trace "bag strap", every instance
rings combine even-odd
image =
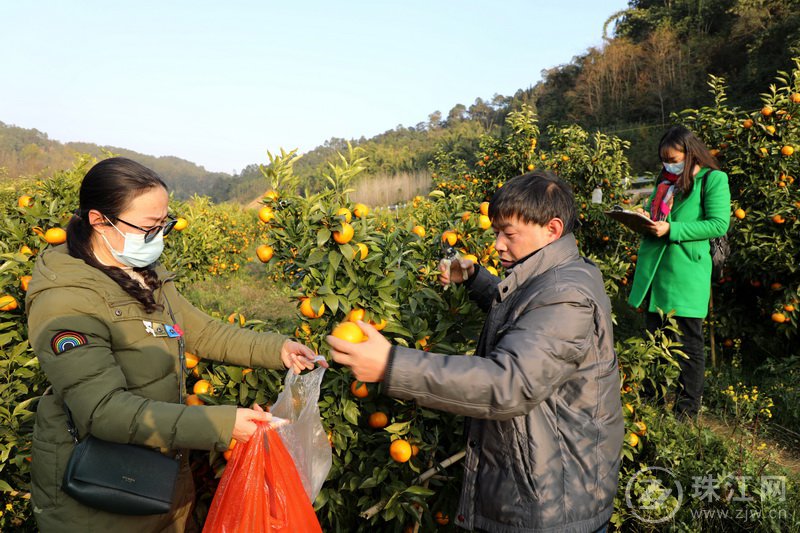
[[[710,174],[714,169],[709,169],[704,172],[700,177],[702,178],[701,190],[700,194],[701,206],[705,217],[705,206],[704,201],[706,186],[707,179]]]

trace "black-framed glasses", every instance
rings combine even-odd
[[[165,236],[169,234],[177,223],[177,219],[171,215],[167,215],[168,221],[163,225],[154,226],[150,228],[143,228],[118,218],[114,219],[140,231],[144,232],[144,242],[147,243],[151,242],[158,234],[158,233],[163,231],[163,235]]]

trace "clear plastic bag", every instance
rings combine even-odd
[[[322,425],[318,403],[322,379],[325,371],[325,367],[318,367],[314,370],[298,375],[289,370],[285,379],[283,390],[270,410],[273,415],[286,419],[289,423],[276,428],[292,457],[310,501],[314,501],[329,473],[332,463],[332,454],[329,441]]]

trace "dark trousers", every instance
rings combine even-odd
[[[695,417],[699,412],[704,383],[705,358],[703,328],[703,319],[680,317],[675,316],[674,318],[682,334],[676,336],[670,333],[672,339],[684,345],[679,349],[684,352],[688,358],[679,357],[680,372],[678,389],[674,406],[675,413],[679,416]],[[659,314],[647,312],[645,317],[646,327],[649,332],[653,333],[663,325]]]

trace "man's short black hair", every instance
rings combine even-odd
[[[538,170],[512,178],[496,191],[490,203],[489,210],[489,216],[494,224],[512,220],[515,216],[525,223],[532,223],[543,226],[555,217],[561,219],[564,225],[563,234],[572,232],[576,222],[576,209],[574,197],[568,184],[550,171]]]

